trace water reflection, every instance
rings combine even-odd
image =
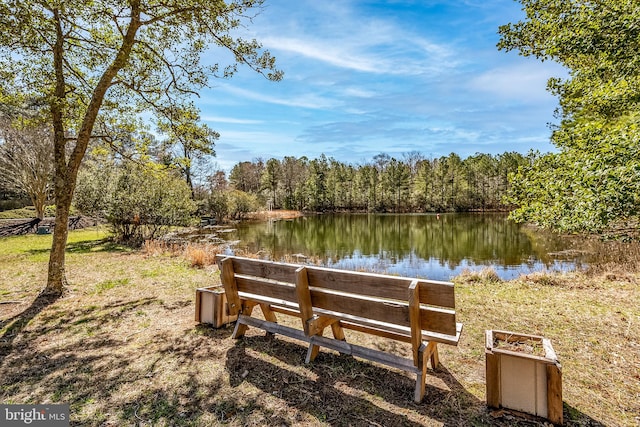
[[[304,217],[291,220],[239,224],[235,232],[228,233],[226,239],[239,241],[239,247],[253,253],[263,252],[271,259],[280,260],[293,256],[302,256],[317,260],[327,266],[447,280],[466,269],[478,270],[491,265],[503,279],[513,278],[522,273],[544,270],[570,270],[586,261],[584,253],[574,248],[572,242],[557,235],[536,233],[510,221],[502,214],[444,214],[438,218],[434,215],[352,214],[336,214]]]

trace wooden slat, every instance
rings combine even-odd
[[[435,306],[453,309],[455,306],[455,297],[454,284],[449,282],[421,281],[419,283],[420,293],[419,291],[420,299],[420,303]]]
[[[270,306],[271,310],[276,313],[281,313],[287,315],[296,317],[300,317],[301,316],[298,310],[290,307],[286,307],[276,306],[272,305],[273,306]]]
[[[306,342],[312,343],[316,345],[334,350],[344,354],[349,354],[357,357],[361,357],[379,363],[413,373],[419,372],[413,365],[411,361],[399,356],[341,341],[330,338],[318,336],[307,337],[302,331],[282,325],[262,320],[247,316],[240,315],[238,319],[238,323],[259,328],[269,332],[286,336]]]
[[[201,317],[201,307],[202,293],[196,289],[195,313],[195,322],[200,323]]]
[[[254,307],[258,304],[254,301],[250,301],[242,300],[242,309],[239,313],[239,317],[241,315],[248,317],[250,317]],[[238,339],[243,337],[247,329],[247,324],[238,322],[235,328],[231,338]]]
[[[377,321],[322,309],[314,309],[317,314],[339,319],[343,328],[409,343],[411,342],[410,328],[407,326],[402,326],[390,324],[386,324]],[[263,303],[269,304],[272,311],[296,317],[300,317],[297,304],[271,298],[262,297],[258,295],[240,293],[240,297],[254,300]],[[456,323],[456,334],[452,335],[442,334],[436,333],[432,331],[422,331],[422,337],[423,341],[433,341],[451,345],[457,345],[459,341],[462,330],[462,323]]]
[[[410,285],[408,289],[409,312],[411,335],[411,341],[413,353],[413,357],[414,365],[419,368],[422,368],[419,353],[422,342],[420,315],[420,296],[419,294],[420,290],[418,282],[415,279]]]
[[[314,334],[310,333],[309,322],[313,317],[313,310],[308,280],[306,267],[299,267],[296,271],[296,293],[304,331],[307,336]]]
[[[501,388],[500,383],[500,356],[495,354],[489,349],[485,349],[486,359],[486,399],[488,407],[499,408],[501,400],[500,392]],[[491,331],[487,331],[488,334]]]
[[[303,341],[309,342],[309,337],[306,336],[303,331],[272,322],[265,321],[248,316],[240,315],[237,322],[241,324],[259,328],[271,333],[278,334]]]
[[[394,276],[315,267],[308,267],[308,273],[310,286],[367,296],[405,301],[407,297],[406,289],[414,280],[418,280],[421,292],[421,303],[426,304],[451,308],[455,307],[454,287],[453,283],[449,282],[430,281]]]
[[[232,259],[235,273],[244,275],[268,278],[273,280],[295,284],[295,270],[301,266],[299,265],[281,263],[256,259],[231,256],[227,257]],[[217,255],[216,260],[220,259],[223,255]]]
[[[421,329],[437,333],[456,336],[456,322],[455,311],[447,309],[439,309],[431,307],[421,307],[420,311]]]
[[[229,307],[229,315],[235,315],[241,310],[240,303],[233,265],[233,260],[229,258],[226,258],[220,261],[221,281],[225,289],[225,294],[226,294]]]
[[[369,334],[402,342],[411,343],[411,337],[409,334],[398,332],[394,330],[368,326],[350,321],[342,321],[341,319],[340,323],[343,328]]]
[[[261,302],[260,306],[262,313],[266,320],[272,322],[277,323],[277,319],[274,312],[271,309],[270,305]]]
[[[412,280],[403,278],[369,273],[364,273],[314,267],[310,267],[308,271],[309,281],[310,286],[343,292],[369,296],[379,298],[406,300],[406,290]]]
[[[463,323],[456,323],[456,334],[454,335],[440,334],[429,331],[422,331],[422,336],[424,341],[431,341],[446,344],[457,346],[459,342],[461,335],[463,327]]]
[[[236,274],[235,278],[238,291],[252,294],[261,295],[266,297],[273,298],[297,303],[298,301],[295,285],[256,278],[248,276],[244,276]]]
[[[417,373],[417,369],[413,365],[411,360],[395,355],[381,351],[372,349],[325,337],[317,336],[311,336],[310,342],[319,346],[331,349],[341,353],[363,358],[379,363],[409,372]]]
[[[563,425],[563,412],[562,389],[562,377],[561,366],[558,364],[550,364],[546,366],[547,380],[547,418],[553,423],[557,425]]]
[[[316,288],[311,288],[311,298],[313,306],[319,308],[352,315],[388,323],[397,324],[403,326],[409,326],[408,303],[391,303],[387,301],[379,299],[360,297],[355,295],[343,294]]]

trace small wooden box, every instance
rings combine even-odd
[[[507,408],[545,418],[555,424],[561,425],[563,421],[563,415],[561,365],[558,360],[549,340],[540,336],[522,334],[506,331],[487,330],[486,335],[486,385],[487,403],[489,407],[500,408]],[[538,354],[534,351],[538,348]]]
[[[217,328],[237,320],[237,315],[231,316],[228,313],[228,307],[227,300],[223,286],[208,287],[196,289],[196,298],[195,321],[199,323],[204,323],[211,324]]]

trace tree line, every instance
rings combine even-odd
[[[370,161],[360,164],[348,163],[323,155],[315,159],[288,157],[277,159],[246,161],[236,164],[231,170],[227,181],[221,172],[209,179],[209,191],[213,197],[219,197],[220,193],[230,189],[254,195],[259,204],[266,208],[303,210],[316,212],[339,211],[380,212],[433,212],[507,210],[511,207],[503,201],[511,187],[509,176],[533,161],[538,154],[532,153],[524,155],[512,151],[497,155],[478,153],[464,159],[454,153],[436,158],[427,158],[417,152],[411,152],[398,159],[385,153],[378,154]]]

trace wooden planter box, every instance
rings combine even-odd
[[[204,323],[211,324],[217,328],[237,320],[237,315],[230,316],[228,313],[228,307],[227,300],[223,286],[213,286],[215,287],[200,288],[196,289],[196,298],[195,321],[199,323]]]
[[[545,418],[555,424],[563,424],[562,388],[561,367],[549,340],[540,336],[521,334],[505,331],[487,330],[486,335],[486,387],[487,403],[489,407],[510,409]]]

